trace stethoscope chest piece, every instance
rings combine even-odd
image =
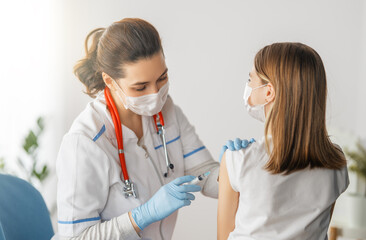
[[[123,192],[125,196],[125,198],[127,198],[133,196],[135,198],[139,197],[138,196],[137,193],[137,189],[135,188],[134,183],[129,180],[125,180],[124,182],[125,186],[123,188]]]

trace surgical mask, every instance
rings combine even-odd
[[[266,119],[265,114],[265,110],[264,108],[267,103],[259,105],[252,106],[248,103],[249,97],[250,97],[253,90],[267,86],[269,84],[262,85],[258,87],[254,88],[251,88],[246,82],[246,85],[243,97],[245,106],[249,114],[250,115],[254,118],[262,122],[265,122]]]
[[[146,116],[152,116],[160,112],[162,109],[166,101],[168,94],[169,86],[169,82],[168,82],[163,86],[159,89],[158,93],[151,94],[145,95],[138,97],[131,97],[126,95],[119,85],[115,82],[120,90],[124,96],[124,101],[118,92],[117,94],[126,109],[129,109],[135,113],[139,115]]]

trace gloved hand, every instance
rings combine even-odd
[[[186,176],[180,177],[161,187],[150,200],[136,208],[131,211],[131,215],[140,229],[143,230],[147,226],[154,222],[159,221],[167,217],[180,208],[191,204],[191,201],[195,199],[195,196],[188,192],[199,192],[201,189],[201,187],[197,185],[180,185],[184,183],[189,182],[195,178],[195,176]]]
[[[231,151],[237,151],[243,148],[245,149],[246,148],[252,143],[256,141],[255,140],[254,138],[251,138],[249,141],[245,139],[243,140],[236,138],[234,141],[230,140],[229,140],[225,143],[227,144],[223,146],[220,153],[219,161],[221,162],[222,157],[226,150],[228,149]]]

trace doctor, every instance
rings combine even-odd
[[[95,29],[86,38],[86,57],[78,62],[74,68],[74,73],[86,88],[86,93],[95,99],[87,105],[86,109],[77,117],[68,133],[63,138],[57,161],[58,188],[57,193],[59,239],[171,239],[176,221],[178,209],[191,203],[195,198],[192,193],[200,191],[206,196],[217,198],[219,164],[214,160],[197,135],[180,108],[174,104],[168,93],[169,88],[168,69],[166,65],[159,35],[152,25],[142,19],[124,19],[106,28]],[[209,171],[208,178],[196,185],[181,185],[192,181],[193,177]],[[233,149],[232,141],[227,147]],[[236,149],[244,147],[237,143]]]

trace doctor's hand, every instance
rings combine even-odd
[[[254,138],[251,138],[249,141],[245,139],[243,140],[236,138],[234,141],[230,140],[229,140],[225,143],[227,144],[223,146],[220,153],[219,161],[221,162],[222,157],[226,150],[228,149],[231,151],[237,151],[243,148],[245,149],[246,148],[252,143],[256,141],[255,140]]]
[[[152,198],[145,203],[136,208],[131,211],[131,215],[138,227],[142,230],[147,226],[154,222],[159,221],[167,217],[180,208],[191,204],[191,201],[195,199],[195,196],[188,192],[199,192],[201,189],[201,187],[197,185],[181,185],[181,184],[189,182],[195,178],[194,176],[184,176],[178,178],[163,186],[158,190]]]

